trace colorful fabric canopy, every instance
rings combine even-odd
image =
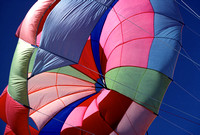
[[[173,77],[174,70],[181,47],[181,33],[183,25],[179,10],[174,0],[161,1],[153,0],[48,0],[38,0],[29,11],[16,32],[16,35],[19,39],[13,59],[10,74],[9,83],[0,97],[0,108],[1,106],[0,118],[7,123],[5,134],[18,134],[22,135],[35,134],[91,134],[104,135],[109,134],[113,135],[117,134],[128,135],[144,135],[150,125],[157,115],[164,95]]]

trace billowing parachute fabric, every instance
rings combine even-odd
[[[117,134],[124,135],[144,135],[150,125],[157,115],[164,95],[173,77],[174,70],[181,46],[181,33],[183,25],[181,17],[177,6],[174,0],[65,0],[38,0],[29,11],[16,32],[16,35],[19,39],[13,59],[10,74],[8,87],[6,87],[0,98],[0,118],[7,123],[5,134],[18,134],[22,135],[35,134],[66,134],[70,135],[89,134],[105,135],[109,134],[113,135]]]

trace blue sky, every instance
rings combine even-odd
[[[34,0],[27,0],[21,1],[11,0],[9,1],[0,1],[1,5],[0,12],[1,23],[0,28],[1,28],[0,39],[0,56],[1,60],[0,69],[0,92],[5,88],[8,82],[9,72],[13,54],[18,40],[15,36],[15,33],[17,28],[30,8],[35,2]],[[179,87],[172,82],[167,91],[162,104],[161,109],[185,118],[196,122],[200,124],[200,120],[195,119],[166,106],[166,104],[174,107],[192,115],[194,117],[200,118],[200,102],[199,102],[193,98]],[[163,111],[160,111],[159,115],[149,128],[149,135],[187,135],[188,133],[182,130],[184,129],[195,135],[198,135],[200,132],[200,125],[194,124],[185,120],[181,119]],[[193,95],[200,99],[200,67],[198,70],[196,67],[191,61],[184,57],[185,56],[180,55],[177,64],[174,76],[174,80],[188,91]],[[183,47],[195,62],[200,63],[200,42],[200,37],[191,32],[188,28],[184,27],[183,32]],[[185,24],[196,32],[200,33],[200,21],[184,9],[180,7],[183,19]],[[200,14],[200,0],[184,0],[195,12]],[[0,119],[0,135],[3,134],[4,126],[3,122]],[[175,126],[176,124],[183,129],[181,129]],[[184,51],[180,51],[185,55],[186,55]],[[168,122],[162,119],[162,118],[167,119]]]

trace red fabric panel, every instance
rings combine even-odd
[[[14,133],[9,126],[10,125],[6,125],[5,132],[4,130],[4,135],[16,135]]]
[[[75,127],[77,128],[68,128],[64,130],[59,134],[62,135],[86,135],[88,134],[83,131],[79,129],[83,129],[79,127]],[[88,135],[90,135],[89,133]]]
[[[0,107],[1,109],[0,114],[0,118],[6,123],[7,123],[6,112],[5,108],[6,106],[5,107],[6,102],[7,92],[7,87],[6,87],[3,92],[1,96],[0,97]]]
[[[121,94],[117,92],[113,91],[111,91],[104,99],[104,100],[99,103],[99,110],[101,115],[106,122],[107,123],[109,124],[112,129],[115,129],[128,108],[132,102],[132,100]]]
[[[88,135],[94,134],[97,135],[106,135],[112,132],[113,132],[113,130],[105,121],[101,116],[101,114],[97,111],[85,119],[83,120],[82,127],[67,128],[63,130],[62,129],[61,135],[79,135],[83,135],[81,134]],[[99,95],[100,94],[96,94],[78,106],[78,107],[83,106],[85,106],[91,109],[90,106],[93,101],[96,100]]]
[[[28,115],[29,109],[20,104],[14,100],[12,98],[9,94],[7,94],[6,105],[7,124],[8,124],[14,133],[18,135],[27,135],[29,134],[28,125]]]
[[[96,67],[95,61],[94,60],[92,51],[91,46],[91,42],[89,39],[86,43],[81,55],[79,62],[79,65],[72,65],[72,67],[76,68],[78,70],[94,80],[97,80],[99,77],[98,71]],[[83,67],[84,65],[86,67]],[[81,66],[82,64],[83,66]]]
[[[30,126],[29,127],[31,135],[38,135],[39,133],[39,131],[34,128]]]
[[[64,129],[61,133],[61,135],[89,135],[93,134],[98,135],[107,135],[114,131],[113,130],[104,120],[105,119],[101,119],[103,118],[101,117],[99,112],[97,112],[93,114],[89,117],[83,121],[83,123],[82,127],[68,128]]]
[[[63,129],[61,134],[92,134],[90,133],[97,135],[106,135],[111,133],[116,131],[114,131],[117,126],[127,110],[132,102],[132,100],[114,91],[110,91],[103,99],[99,98],[101,95],[102,97],[101,92],[90,98],[78,106],[79,107],[83,106],[88,108],[87,109],[84,115],[82,125],[81,127],[71,127],[74,125],[64,128],[66,129]],[[70,124],[69,120],[66,124]],[[93,108],[97,107],[97,109]]]
[[[83,121],[83,124],[82,129],[83,129],[90,132],[95,134],[96,135],[107,135],[111,133],[112,131],[113,133],[113,129],[109,126],[111,125],[107,124],[105,120],[104,120],[99,112],[97,112],[91,115]]]
[[[103,75],[105,75],[106,71],[106,67],[107,59],[104,52],[103,48],[100,46],[99,47],[100,61],[102,72]]]

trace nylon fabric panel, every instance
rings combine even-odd
[[[64,66],[71,65],[73,60],[76,65],[78,62],[85,44],[89,36],[96,24],[107,9],[111,5],[114,0],[100,1],[84,1],[80,0],[76,1],[74,0],[70,1],[66,0],[61,0],[57,5],[52,11],[49,15],[44,25],[43,32],[41,39],[41,43],[40,48],[44,49],[47,52],[51,52],[48,54],[46,53],[47,57],[44,57],[44,52],[38,53],[36,59],[35,66],[33,71],[33,75],[52,69]],[[62,57],[59,63],[55,61],[53,61],[55,54]],[[39,60],[45,60],[45,63],[39,63]],[[63,61],[63,58],[70,60],[71,61]]]
[[[117,126],[126,111],[132,102],[132,100],[114,91],[110,90],[102,89],[99,94],[96,95],[88,99],[78,106],[71,112],[64,125],[62,129],[61,135],[62,134],[98,134],[96,135],[109,134],[113,132],[113,131]]]
[[[150,111],[144,107],[134,102],[131,103],[131,104],[125,113],[125,114],[117,126],[118,127],[114,130],[120,135],[143,135],[147,132],[148,128],[153,121],[156,117],[157,116]]]
[[[25,107],[19,103],[14,100],[13,99],[9,94],[7,94],[6,105],[6,115],[10,117],[7,117],[7,120],[8,124],[12,130],[15,134],[24,135],[28,135],[29,133],[28,121],[28,117],[29,109]]]
[[[111,90],[105,98],[100,102],[98,102],[99,110],[101,116],[112,129],[115,129],[119,123],[121,119],[124,115],[127,109],[130,105],[132,101],[132,100],[121,94],[115,91],[113,91]]]
[[[171,78],[172,80],[175,67],[177,60],[181,47],[181,38],[182,24],[163,15],[157,14],[155,14],[154,21],[154,25],[155,37],[151,47],[148,64],[148,68],[156,70],[166,75],[170,78]]]
[[[160,1],[154,0],[150,0],[152,6],[155,13],[157,13],[161,14],[165,16],[167,16],[178,21],[183,22],[183,19],[182,18],[177,4],[176,1],[172,0]]]
[[[6,105],[7,91],[7,87],[6,87],[0,97],[0,107],[1,109],[0,114],[0,118],[6,123],[7,123],[6,112]]]
[[[81,129],[77,129],[76,127],[81,127],[82,125],[83,118],[86,110],[87,110],[87,108],[90,104],[99,94],[100,93],[96,94],[85,101],[76,107],[70,114],[65,121],[65,125],[64,123],[63,126],[61,130],[61,134],[67,134],[65,133],[74,134],[78,134],[82,132],[82,129],[81,131],[82,127]]]
[[[8,92],[13,99],[24,105],[29,106],[28,100],[27,83],[28,71],[28,67],[29,61],[34,50],[34,47],[31,46],[31,44],[27,43],[24,41],[20,39],[19,39],[15,52],[12,63],[10,72],[8,88]]]
[[[36,75],[41,71],[47,71],[61,67],[63,67],[68,65],[77,64],[72,61],[64,58],[51,52],[46,51],[40,48],[38,48],[35,61],[32,73],[31,75],[32,77]],[[52,67],[53,64],[53,69]]]
[[[49,133],[60,134],[61,129],[64,123],[60,122],[61,121],[64,121],[65,121],[68,116],[74,108],[84,101],[94,95],[89,95],[91,96],[88,96],[77,101],[69,105],[62,110],[57,114],[56,115],[55,117],[54,115],[54,119],[52,119],[44,126],[40,132],[40,135],[45,135],[43,134]],[[59,120],[61,120],[59,121],[57,121],[57,119]]]
[[[64,74],[75,77],[76,78],[80,78],[78,79],[84,80],[88,82],[95,83],[95,81],[89,77],[87,76],[88,75],[83,73],[85,72],[81,72],[74,68],[70,66],[65,66],[60,68],[59,68],[48,71],[48,72],[53,73],[57,73]],[[32,56],[29,64],[29,68],[28,73],[29,71],[29,76],[32,76],[30,75],[33,69],[33,67],[37,51],[37,48],[36,48]],[[91,65],[91,61],[88,65],[88,61],[86,65],[88,66],[90,65],[94,66],[93,63]],[[87,57],[84,57],[84,59],[87,59]],[[91,59],[92,58],[88,59],[91,60]],[[87,51],[86,52],[87,54]]]
[[[16,33],[16,36],[31,44],[36,45],[36,36],[40,33],[47,16],[55,5],[61,0],[54,1],[56,0],[38,0],[32,7],[29,11],[21,24],[18,29]],[[51,8],[48,7],[51,6]],[[53,4],[52,6],[50,5]]]
[[[153,40],[153,38],[145,38],[143,39],[137,39],[120,45],[115,48],[111,53],[108,58],[106,69],[106,72],[115,68],[122,66],[122,67],[129,66],[139,67],[146,68],[148,64],[149,55],[149,51],[151,47],[151,44]]]
[[[10,125],[6,125],[4,133],[6,135],[15,135],[9,126]]]
[[[94,52],[92,52],[91,44],[91,40],[88,40],[86,43],[81,55],[80,59],[78,64],[74,65],[71,66],[76,69],[82,73],[86,75],[90,78],[96,81],[97,81],[97,80],[100,76],[97,68],[96,65],[95,61],[93,56]]]
[[[166,90],[171,81],[167,76],[158,72],[153,70],[135,67],[121,67],[110,70],[108,73],[107,71],[105,79],[108,88],[116,91],[130,98],[136,102],[147,108],[153,112],[158,113],[160,105]]]
[[[155,38],[153,41],[150,52],[149,57],[148,64],[148,68],[151,69],[158,71],[164,74],[170,78],[172,79],[173,77],[174,72],[177,61],[181,48],[180,44],[176,41],[174,40],[163,38]],[[175,51],[176,50],[178,51]]]
[[[102,68],[100,62],[100,38],[102,30],[104,24],[108,14],[116,3],[119,1],[117,0],[115,0],[109,8],[104,14],[98,22],[94,28],[91,34],[91,42],[93,54],[94,59],[97,66],[97,68],[100,74],[102,74]]]
[[[108,16],[102,31],[101,42],[100,42],[103,49],[104,54],[101,55],[105,55],[107,59],[106,72],[114,68],[124,66],[131,66],[147,68],[148,63],[149,53],[152,44],[154,33],[154,13],[151,5],[149,1],[141,1],[137,0],[131,1],[130,0],[126,1],[121,0],[114,6],[112,12],[110,12]]]
[[[147,0],[119,0],[115,5],[112,11],[110,12],[109,13],[102,30],[102,32],[100,40],[100,45],[101,43],[102,48],[105,48],[106,43],[113,31],[116,27],[119,27],[120,22],[125,22],[130,25],[131,22],[129,21],[130,18],[134,18],[134,16],[137,16],[143,13],[154,13],[151,5],[149,1]],[[149,22],[153,21],[153,17],[152,20],[145,21],[147,26],[151,26],[151,27],[147,28],[149,29],[145,29],[149,32],[151,32],[151,29],[153,29],[153,24],[152,26],[149,23]],[[141,26],[141,24],[136,20],[134,20],[134,19],[130,21],[134,21],[133,23],[135,23],[140,26]],[[131,28],[129,28],[130,30],[134,28],[137,29],[139,29],[133,24],[131,24]],[[141,29],[140,33],[136,33],[136,34],[140,34],[141,35],[141,33],[144,34],[144,33]],[[144,20],[139,20],[142,22],[144,22]],[[143,26],[146,28],[145,25],[142,25]],[[130,35],[125,35],[128,36],[132,36]],[[131,34],[135,34],[135,33],[131,33]],[[146,32],[145,35],[147,35]],[[117,44],[116,44],[114,45],[119,45]],[[136,21],[138,22],[134,22]],[[134,38],[133,36],[132,38]],[[120,38],[121,40],[121,37]]]

